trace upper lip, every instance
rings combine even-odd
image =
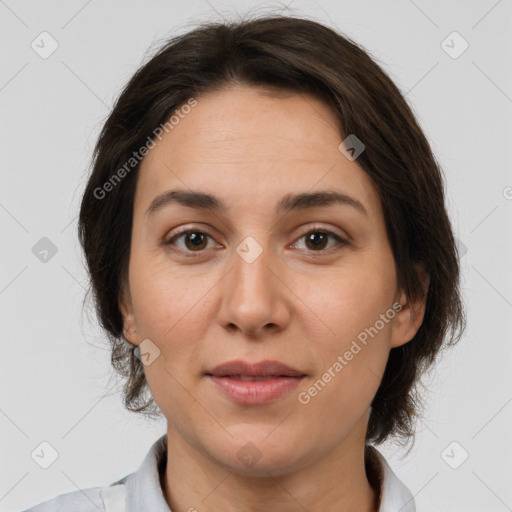
[[[208,371],[206,374],[221,377],[236,375],[251,376],[290,376],[292,377],[305,376],[305,373],[284,364],[278,361],[270,360],[264,360],[259,362],[253,363],[246,362],[242,360],[235,360],[223,363]]]

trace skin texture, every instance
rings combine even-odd
[[[142,160],[136,191],[129,270],[121,303],[126,339],[136,346],[147,338],[161,351],[158,357],[144,369],[152,395],[168,421],[169,454],[164,481],[164,494],[173,512],[197,511],[275,511],[376,510],[376,495],[365,474],[364,445],[371,403],[383,374],[390,350],[411,340],[424,319],[424,301],[410,301],[397,287],[397,276],[377,190],[366,173],[337,149],[342,140],[335,117],[327,105],[310,96],[239,85],[195,98],[199,103]],[[299,388],[267,405],[238,405],[221,394],[204,373],[218,364],[235,359],[257,362],[266,359],[278,360],[307,374]],[[299,403],[298,394],[309,389],[350,348],[352,341],[398,302],[403,307],[308,404]],[[321,190],[341,191],[359,200],[367,211],[367,216],[350,206],[339,204],[276,215],[275,204],[286,194]],[[221,198],[230,209],[223,214],[172,204],[145,218],[145,211],[158,194],[174,188],[206,192]],[[262,253],[249,264],[235,250],[250,235],[262,247]],[[250,441],[262,457],[251,468],[238,458],[237,452]],[[198,249],[185,234],[169,246],[164,243],[186,228],[207,235]],[[331,237],[315,246],[305,234],[328,230],[349,243]]]

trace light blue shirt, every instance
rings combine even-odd
[[[164,459],[166,455],[167,438],[165,433],[151,447],[138,470],[107,486],[75,491],[60,495],[28,509],[22,512],[172,512],[165,499],[160,483],[160,471],[165,471]],[[417,512],[412,494],[394,473],[381,453],[373,447],[373,452],[381,467],[376,469],[380,473],[381,493],[379,512]]]

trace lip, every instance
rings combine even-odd
[[[235,402],[244,405],[257,405],[266,404],[276,400],[296,388],[305,377],[277,377],[266,380],[258,381],[244,381],[240,380],[236,377],[219,377],[208,375],[208,379],[210,379],[223,394]]]
[[[305,376],[305,373],[275,360],[264,360],[259,362],[253,363],[246,362],[242,360],[238,359],[223,363],[205,373],[217,377],[223,377],[237,375],[260,377],[272,376],[281,377],[294,377]]]
[[[274,401],[295,389],[307,375],[302,372],[278,361],[266,360],[252,364],[241,360],[234,360],[217,366],[206,373],[206,377],[215,384],[216,388],[225,396],[237,403],[245,405],[259,405],[269,403]],[[241,380],[241,378],[265,378],[265,380]]]

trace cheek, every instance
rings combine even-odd
[[[186,269],[182,272],[172,268],[164,252],[155,255],[150,252],[136,251],[132,256],[130,264],[130,282],[134,311],[141,334],[147,337],[153,336],[162,342],[169,337],[176,330],[182,328],[180,324],[186,324],[189,320],[189,315],[193,313],[193,307],[199,303],[204,292],[204,286],[191,276],[190,269]]]
[[[183,421],[182,427],[186,429],[187,417],[184,411],[193,410],[195,397],[186,391],[193,389],[198,374],[202,369],[198,364],[204,349],[202,340],[206,339],[205,332],[208,321],[207,317],[204,279],[191,279],[189,275],[171,274],[168,267],[163,270],[157,265],[152,266],[148,264],[137,267],[140,272],[134,271],[131,277],[133,306],[140,340],[149,338],[160,350],[159,355],[150,365],[144,366],[144,371],[152,396],[168,420],[174,423]]]
[[[395,292],[394,273],[377,265],[368,265],[343,269],[319,281],[313,287],[309,281],[302,290],[296,292],[298,296],[307,298],[304,302],[306,307],[313,311],[321,321],[324,327],[330,334],[328,339],[333,348],[341,349],[348,343],[366,329],[371,327],[392,305]],[[388,331],[389,325],[387,324],[383,331]]]
[[[157,369],[166,369],[183,383],[194,378],[189,369],[197,367],[203,348],[203,341],[207,338],[206,331],[211,323],[211,294],[206,293],[215,285],[216,279],[211,272],[207,275],[192,274],[191,268],[185,268],[182,272],[171,269],[168,261],[162,263],[159,258],[146,258],[145,262],[139,257],[133,257],[133,270],[130,277],[131,281],[132,302],[140,341],[147,338],[155,343],[160,350],[160,355],[155,364],[145,368],[149,381]]]
[[[328,321],[335,334],[319,340],[316,345],[315,356],[322,363],[318,367],[318,373],[311,378],[303,400],[310,400],[309,407],[316,411],[313,415],[324,415],[328,410],[330,420],[325,426],[333,436],[339,435],[343,429],[350,429],[367,411],[379,387],[388,359],[393,310],[385,317],[387,322],[383,321],[380,315],[390,311],[390,303],[385,294],[378,295],[369,293],[352,295],[338,294],[338,301],[332,300],[325,312]]]
[[[321,287],[307,290],[308,304],[318,315],[326,329],[322,329],[322,335],[311,333],[311,339],[316,339],[315,355],[321,362],[317,377],[316,392],[323,397],[319,403],[325,400],[324,407],[330,402],[337,404],[338,411],[361,408],[364,410],[370,403],[377,390],[388,359],[392,323],[395,313],[392,307],[395,289],[393,272],[385,271],[377,265],[370,265],[346,272],[340,272],[335,279]]]

